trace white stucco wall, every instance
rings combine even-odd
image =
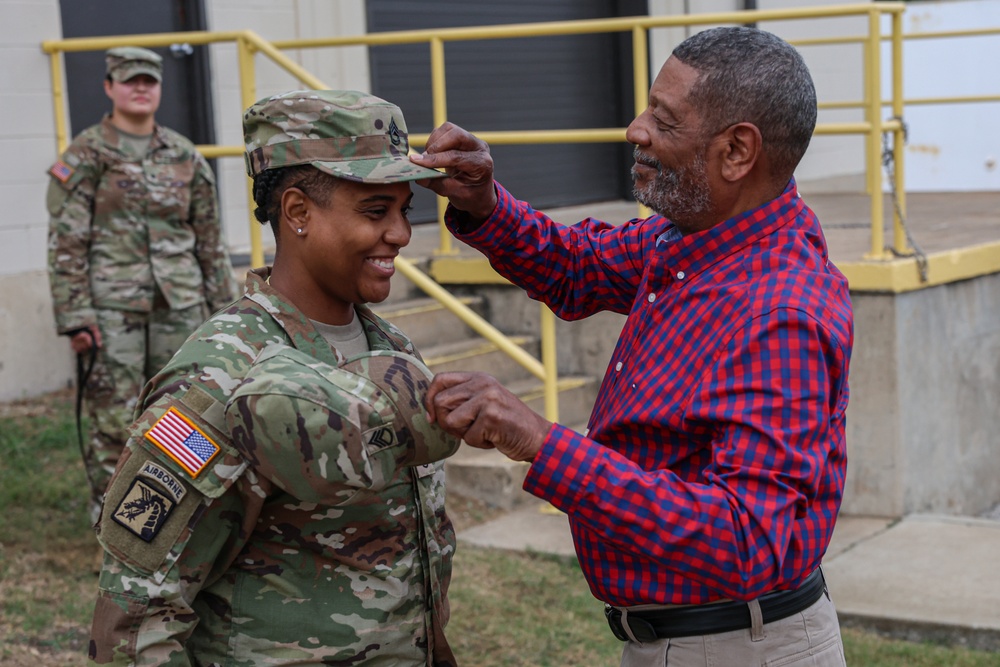
[[[57,154],[51,94],[49,60],[39,47],[43,40],[61,38],[61,26],[58,0],[0,0],[0,89],[2,96],[0,107],[0,197],[4,204],[4,213],[0,218],[0,401],[29,396],[64,386],[71,376],[72,358],[66,341],[56,336],[49,295],[46,268],[47,215],[44,202],[48,179],[45,173]]]
[[[1000,102],[977,102],[973,103],[938,105],[906,105],[903,116],[909,129],[904,176],[907,191],[1000,191],[1000,134],[996,127],[996,120],[1000,115]],[[948,96],[1000,95],[1000,76],[995,72],[1000,59],[1000,34],[974,37],[911,39],[904,41],[904,97],[908,99]],[[954,0],[949,2],[911,3],[904,15],[903,34],[912,34],[956,30],[970,30],[1000,26],[1000,0]],[[883,53],[885,96],[889,95],[889,53],[887,45]]]

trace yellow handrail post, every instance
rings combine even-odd
[[[434,127],[438,127],[447,120],[447,101],[445,71],[445,60],[444,41],[439,37],[435,37],[430,40],[431,72],[433,119]],[[437,207],[439,231],[439,247],[436,254],[441,255],[454,255],[458,252],[452,247],[451,236],[445,224],[445,214],[447,207],[447,199],[437,196]]]
[[[879,9],[874,7],[869,11],[868,58],[868,107],[869,123],[867,147],[868,180],[871,203],[871,247],[866,259],[885,259],[885,250],[883,220],[883,201],[881,167],[881,137],[882,133],[881,88],[881,15]]]
[[[633,42],[633,64],[634,98],[635,116],[641,115],[648,105],[648,93],[650,85],[649,78],[649,67],[648,36],[647,29],[642,25],[635,25],[632,30]],[[652,212],[646,205],[638,204],[638,218],[648,218]]]
[[[542,304],[540,324],[541,332],[541,345],[542,363],[545,370],[544,385],[544,403],[546,419],[554,423],[558,421],[559,415],[557,354],[556,347],[555,315],[546,305]]]
[[[66,150],[69,142],[63,89],[62,52],[55,50],[50,53],[50,68],[51,72],[55,125],[56,123],[56,138],[58,151],[60,155]]]
[[[872,49],[871,40],[867,39],[862,44],[862,84],[863,98],[861,102],[864,121],[867,125],[872,122],[871,113],[872,104],[871,95],[871,66],[872,61],[871,54]],[[870,170],[870,142],[866,140],[863,144],[863,161],[866,166],[865,181],[865,191],[868,196],[872,194],[872,183]]]
[[[906,207],[905,196],[904,161],[905,157],[905,126],[903,122],[904,107],[903,74],[903,31],[902,14],[897,12],[892,15],[892,50],[893,72],[893,117],[898,120],[898,126],[894,131],[893,147],[894,177],[893,184],[898,210],[894,209],[893,218],[894,241],[893,246],[898,253],[905,254],[909,251],[906,235],[901,216],[905,216]]]
[[[255,103],[257,98],[256,85],[256,77],[254,55],[256,50],[254,46],[245,36],[241,36],[237,40],[239,72],[242,101],[244,110]],[[248,202],[250,217],[251,266],[255,268],[265,266],[265,260],[262,245],[260,226],[253,216],[255,205],[252,182],[248,180]]]

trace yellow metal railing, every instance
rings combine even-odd
[[[889,131],[894,137],[894,189],[900,200],[894,217],[892,250],[901,255],[909,252],[900,213],[905,214],[903,178],[903,104],[925,104],[1000,100],[1000,95],[903,99],[903,39],[1000,34],[1000,29],[946,31],[903,35],[902,18],[906,6],[899,1],[847,5],[670,16],[648,16],[479,27],[387,32],[352,36],[269,42],[252,31],[171,33],[110,38],[82,38],[43,42],[43,51],[50,53],[57,142],[61,151],[68,143],[61,61],[61,52],[101,50],[125,44],[158,48],[179,42],[197,45],[229,41],[237,44],[242,102],[245,108],[256,100],[255,54],[261,53],[311,89],[328,87],[282,52],[291,49],[426,43],[430,52],[434,125],[439,125],[447,119],[445,48],[447,42],[619,32],[632,33],[634,101],[636,114],[646,106],[649,84],[649,30],[659,28],[788,20],[803,20],[851,16],[867,18],[867,35],[793,40],[797,47],[858,43],[863,53],[863,99],[856,101],[821,101],[819,109],[863,109],[863,121],[817,124],[816,135],[864,135],[866,188],[871,197],[871,244],[866,260],[888,260],[893,256],[884,242],[881,153],[882,134]],[[402,257],[396,263],[404,275],[545,383],[546,416],[554,421],[557,415],[557,381],[555,371],[555,326],[553,314],[544,307],[541,325],[542,361],[534,359]],[[477,131],[477,135],[492,144],[513,144],[611,142],[624,142],[626,128],[594,128],[569,130]],[[888,100],[882,97],[882,42],[891,42],[891,94]],[[440,233],[438,255],[456,254],[442,219],[446,202],[438,198]],[[259,226],[250,222],[251,264],[258,266],[264,263]],[[243,156],[243,146],[199,146],[205,157]],[[422,147],[427,139],[427,134],[412,134],[411,144]],[[882,35],[882,16],[891,17],[888,35]],[[891,118],[882,118],[884,106],[892,107]]]
[[[198,45],[220,42],[233,42],[237,44],[243,109],[257,100],[254,55],[261,52],[312,89],[325,89],[329,87],[252,31],[222,33],[201,32],[171,33],[122,37],[82,38],[42,42],[43,50],[50,55],[57,142],[60,153],[68,146],[66,107],[62,86],[62,52],[102,50],[124,45],[150,47],[160,47],[179,42]],[[413,263],[402,257],[397,257],[396,266],[404,276],[458,317],[466,324],[543,382],[544,410],[546,418],[553,422],[558,420],[558,378],[556,362],[555,316],[543,305],[541,324],[542,361],[536,359],[417,268]],[[243,156],[243,146],[199,146],[200,151],[207,157]],[[251,261],[254,267],[264,265],[259,225],[251,223]],[[248,191],[251,210],[253,205],[248,181]]]
[[[805,45],[857,41],[864,45],[864,79],[866,83],[863,102],[852,104],[866,110],[866,120],[854,123],[822,123],[817,125],[816,134],[861,134],[866,136],[866,180],[871,199],[871,250],[867,259],[888,259],[893,256],[885,247],[883,236],[883,209],[881,196],[874,196],[882,190],[881,151],[882,132],[895,134],[896,191],[902,193],[903,123],[897,119],[902,117],[902,15],[906,6],[901,2],[874,3],[785,9],[710,13],[674,16],[646,16],[427,30],[398,31],[352,36],[276,41],[274,47],[284,49],[426,43],[430,48],[434,121],[436,126],[446,119],[444,44],[448,42],[619,32],[631,32],[633,39],[633,76],[636,114],[646,107],[649,84],[648,33],[649,29],[698,25],[733,24],[779,20],[797,20],[852,16],[868,17],[868,35],[862,38],[839,38],[808,40],[792,43]],[[575,130],[475,131],[476,135],[492,144],[517,144],[587,142],[620,142],[624,140],[625,127]],[[894,17],[889,37],[893,42],[893,98],[886,103],[881,100],[881,18],[884,14]],[[902,255],[908,252],[902,221],[894,211],[894,250]],[[454,254],[450,237],[443,225],[444,202],[439,202],[441,233],[438,254]],[[883,103],[899,110],[890,121],[881,118]],[[417,146],[426,141],[426,135],[412,135],[411,139]],[[905,201],[900,201],[900,211],[905,213]]]

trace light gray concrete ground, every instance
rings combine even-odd
[[[824,571],[842,623],[871,629],[909,639],[955,642],[982,649],[1000,651],[1000,577],[996,576],[1000,558],[1000,522],[988,519],[916,515],[897,521],[874,517],[840,516],[824,562]],[[517,510],[459,534],[459,542],[475,546],[573,556],[574,552],[566,516],[541,502],[526,504]]]

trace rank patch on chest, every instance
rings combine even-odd
[[[176,504],[171,497],[157,486],[137,477],[133,481],[129,489],[113,514],[114,521],[121,525],[146,542],[152,542],[163,526]]]
[[[395,445],[396,443],[395,433],[392,428],[386,427],[381,427],[368,432],[368,445],[374,449],[379,450]]]
[[[59,160],[50,168],[49,173],[61,182],[65,184],[74,173],[74,169],[63,161]]]
[[[165,453],[193,477],[196,477],[219,451],[219,446],[209,437],[172,406],[146,433],[145,437]]]

